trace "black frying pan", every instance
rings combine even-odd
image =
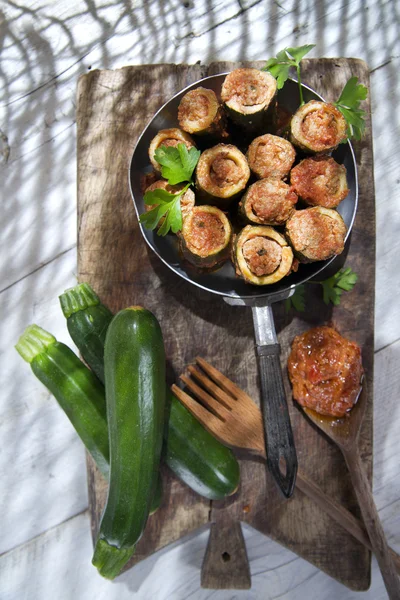
[[[140,226],[144,239],[161,260],[174,272],[192,284],[212,293],[221,295],[228,304],[252,307],[258,360],[262,392],[262,408],[269,469],[286,497],[291,495],[294,488],[297,469],[297,459],[282,378],[279,355],[279,346],[274,325],[271,303],[291,297],[297,286],[323,272],[333,260],[301,265],[297,273],[293,273],[272,285],[260,287],[247,284],[236,276],[232,264],[226,263],[216,271],[208,273],[197,273],[183,262],[178,252],[177,239],[175,235],[158,236],[155,231],[150,231]],[[130,186],[136,212],[138,216],[145,211],[141,182],[141,176],[151,171],[148,153],[150,142],[160,129],[179,127],[177,119],[178,106],[183,95],[191,89],[201,86],[214,90],[218,98],[226,73],[205,78],[187,87],[168,101],[155,115],[143,132],[136,145],[130,165]],[[335,160],[346,167],[350,193],[337,209],[346,223],[348,236],[352,227],[357,207],[358,189],[355,157],[350,143],[340,145],[333,155]],[[278,103],[292,113],[299,107],[298,83],[289,79],[278,93]],[[304,100],[322,99],[316,92],[303,85]]]

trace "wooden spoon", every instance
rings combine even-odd
[[[323,416],[313,410],[303,407],[304,411],[313,423],[319,428],[333,441],[339,446],[345,458],[356,494],[366,528],[368,532],[371,544],[379,565],[390,600],[400,600],[400,582],[385,536],[373,498],[372,490],[365,472],[358,447],[358,439],[367,404],[365,380],[356,403],[348,416],[341,418]]]

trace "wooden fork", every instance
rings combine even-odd
[[[194,365],[189,365],[188,370],[192,378],[182,374],[180,379],[200,402],[174,384],[171,389],[175,395],[184,405],[202,424],[208,431],[222,443],[233,448],[240,448],[254,453],[265,458],[265,449],[262,416],[258,407],[246,393],[214,367],[198,356],[196,362],[202,370]],[[336,502],[305,476],[302,472],[298,470],[296,483],[297,487],[349,533],[370,550],[372,549],[369,537],[363,523],[342,506]],[[400,557],[394,550],[389,549],[398,573],[400,573]],[[194,380],[200,383],[200,387]]]

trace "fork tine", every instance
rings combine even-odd
[[[255,404],[251,397],[233,382],[214,367],[207,362],[201,357],[196,357],[196,363],[200,365],[200,366],[214,382],[220,386],[224,391],[232,396],[237,400],[246,401]]]
[[[211,433],[220,439],[218,434],[222,421],[214,415],[175,384],[173,384],[170,389],[180,401],[199,422]]]
[[[200,402],[204,404],[209,410],[211,412],[222,421],[224,421],[226,417],[227,413],[227,409],[220,403],[211,396],[196,384],[195,382],[185,375],[181,375],[180,378],[188,388]]]
[[[188,368],[189,373],[199,382],[200,382],[205,389],[211,393],[214,398],[215,398],[230,411],[233,407],[233,403],[237,402],[236,398],[228,394],[217,385],[208,377],[197,367],[191,364]]]

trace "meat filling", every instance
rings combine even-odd
[[[296,154],[294,148],[291,143],[284,139],[270,134],[266,134],[255,139],[250,145],[248,151],[247,156],[250,168],[257,177],[262,178],[272,177],[281,179],[288,174],[294,162]]]
[[[249,268],[253,274],[259,277],[271,274],[278,268],[282,258],[282,248],[277,242],[263,237],[255,237],[243,243],[243,255]]]
[[[210,178],[213,184],[219,187],[224,187],[228,185],[235,184],[239,182],[243,175],[242,169],[237,165],[235,161],[228,157],[228,155],[222,152],[212,162],[210,169]]]
[[[222,247],[225,241],[225,230],[223,224],[217,215],[205,211],[203,212],[197,210],[195,214],[193,215],[189,234],[186,237],[186,243],[194,249],[199,256],[207,256]]]
[[[348,195],[348,190],[346,176],[346,168],[342,165],[338,164],[332,157],[322,156],[305,159],[302,161],[291,171],[290,178],[291,183],[297,193],[307,204],[329,208],[334,208]]]
[[[325,260],[333,256],[342,252],[344,248],[344,240],[346,232],[346,227],[344,223],[341,219],[334,218],[324,213],[319,212],[319,207],[308,209],[295,212],[293,216],[287,221],[287,232],[290,238],[291,244],[296,251],[304,255],[307,260],[314,261]]]
[[[178,120],[181,127],[190,133],[196,133],[208,128],[216,117],[218,112],[219,104],[215,93],[211,90],[199,87],[185,94],[180,103],[178,109]]]
[[[222,100],[232,107],[236,106],[242,108],[243,112],[251,112],[252,107],[268,106],[276,91],[276,83],[273,77],[267,73],[254,69],[247,69],[237,69],[228,74],[224,82],[221,93]],[[245,110],[250,108],[250,111]]]
[[[293,397],[301,405],[312,409],[321,414],[338,417],[344,416],[353,406],[358,396],[361,387],[360,383],[363,372],[360,347],[355,343],[348,340],[329,327],[316,327],[295,338],[288,361],[289,376],[293,387]]]
[[[250,186],[245,199],[246,209],[246,214],[251,221],[263,224],[276,225],[282,225],[286,222],[293,212],[297,200],[297,196],[290,186],[279,180],[273,179],[263,179]]]
[[[330,148],[336,146],[343,138],[343,123],[344,119],[342,115],[333,105],[324,104],[321,106],[317,106],[306,114],[302,122],[301,128],[303,136],[312,143],[315,150],[322,150],[326,148]]]

